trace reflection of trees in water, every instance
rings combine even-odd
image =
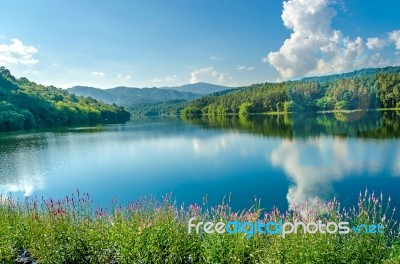
[[[245,117],[241,116],[225,116],[221,115],[219,116],[204,116],[200,118],[196,119],[183,119],[185,122],[196,125],[203,126],[209,128],[218,128],[237,131],[246,132],[254,134],[264,135],[269,136],[275,136],[287,138],[292,138],[292,125],[290,117],[287,115],[254,115]]]
[[[311,205],[317,203],[317,201],[324,202],[335,193],[333,183],[364,173],[379,174],[386,167],[393,168],[393,175],[398,175],[400,171],[397,164],[400,153],[396,151],[397,147],[391,141],[357,140],[357,138],[370,139],[387,139],[400,137],[400,113],[395,111],[368,111],[366,112],[339,112],[319,114],[265,115],[242,117],[235,116],[203,117],[202,119],[188,120],[188,122],[207,127],[244,131],[265,136],[283,138],[278,147],[272,150],[268,160],[272,165],[283,169],[293,185],[289,186],[288,192],[286,197],[290,208],[308,201]]]
[[[224,129],[242,131],[267,136],[275,136],[284,138],[305,137],[310,137],[322,135],[333,135],[345,137],[380,138],[400,138],[400,111],[368,111],[366,112],[348,112],[321,113],[295,114],[273,115],[254,115],[245,117],[241,116],[206,116],[196,119],[183,119],[185,122],[206,127],[220,128]]]

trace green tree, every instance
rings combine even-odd
[[[239,112],[238,112],[240,116],[245,116],[249,114],[250,114],[250,109],[251,111],[252,104],[248,102],[245,102],[241,104],[239,108]]]

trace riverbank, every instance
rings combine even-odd
[[[398,263],[400,259],[400,247],[397,226],[393,218],[395,211],[390,208],[388,200],[366,193],[360,197],[358,207],[353,209],[341,209],[339,201],[333,200],[327,204],[303,205],[290,212],[280,212],[276,210],[264,212],[259,201],[255,199],[251,209],[233,213],[228,204],[223,202],[215,207],[210,207],[206,204],[184,206],[177,205],[168,195],[160,200],[152,198],[144,198],[124,206],[114,203],[109,210],[94,208],[88,194],[80,195],[78,191],[76,195],[57,201],[50,199],[19,201],[4,197],[0,198],[0,263],[16,263],[21,254],[40,263]],[[287,234],[284,238],[279,235],[255,233],[249,238],[247,231],[240,233],[208,234],[204,232],[188,234],[188,223],[191,217],[196,224],[200,221],[225,222],[235,221],[248,222],[290,222],[298,221],[313,222],[320,220],[334,222],[349,221],[350,226],[365,224],[380,224],[384,228],[382,233],[351,232],[347,234],[307,233]]]

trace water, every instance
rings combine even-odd
[[[374,111],[366,113],[275,116],[254,116],[249,118],[221,117],[190,120],[166,119],[145,119],[132,121],[124,124],[40,131],[0,133],[0,192],[21,199],[26,196],[62,198],[73,193],[78,189],[82,192],[88,192],[96,204],[107,207],[116,196],[121,204],[149,195],[158,197],[171,192],[179,203],[201,203],[207,194],[208,204],[216,204],[231,197],[231,205],[237,210],[250,207],[254,201],[254,197],[261,198],[263,208],[270,210],[274,205],[284,210],[306,201],[313,203],[317,200],[326,201],[336,196],[342,203],[349,205],[356,203],[359,192],[366,189],[391,196],[394,204],[400,205],[400,130],[400,114],[394,111],[378,112]]]

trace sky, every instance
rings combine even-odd
[[[26,77],[37,83],[65,88],[81,85],[103,88],[109,88],[119,86],[150,87],[176,86],[190,83],[205,82],[229,86],[241,86],[256,83],[281,81],[309,76],[346,72],[365,67],[381,67],[389,65],[400,65],[400,2],[396,0],[379,1],[375,0],[289,0],[285,1],[267,0],[120,0],[113,1],[95,0],[76,1],[68,0],[37,0],[33,1],[13,0],[2,0],[0,12],[0,66],[5,66],[17,77]]]

